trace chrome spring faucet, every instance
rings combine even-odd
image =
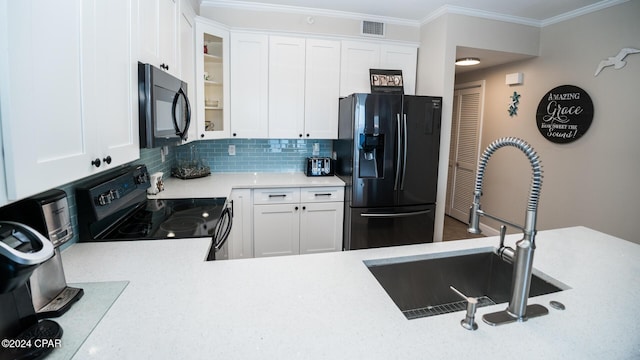
[[[501,241],[498,253],[503,259],[513,263],[513,271],[510,301],[507,310],[483,315],[483,321],[489,325],[498,325],[518,321],[525,321],[529,318],[545,315],[549,312],[544,306],[536,304],[527,305],[531,282],[533,258],[535,249],[535,242],[537,210],[542,181],[542,169],[538,155],[528,143],[521,139],[513,137],[506,137],[495,140],[485,149],[479,160],[475,184],[473,204],[470,209],[468,233],[481,234],[479,216],[485,216],[510,226],[515,227],[523,231],[525,237],[516,243],[516,250],[504,246],[504,239],[507,227],[501,226]],[[481,210],[480,199],[482,195],[483,178],[489,158],[499,149],[506,146],[513,146],[520,150],[528,157],[533,171],[524,227],[509,222],[489,214]]]

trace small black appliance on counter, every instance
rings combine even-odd
[[[3,346],[0,350],[0,360],[11,359],[30,359],[41,358],[52,351],[55,347],[42,345],[62,338],[62,329],[56,322],[49,320],[38,321],[32,302],[27,283],[34,270],[53,256],[54,250],[52,243],[32,228],[16,222],[0,221],[0,338],[3,342]],[[29,341],[33,339],[41,339],[41,342]]]
[[[83,289],[67,286],[60,251],[60,246],[70,240],[73,236],[73,229],[71,223],[67,195],[63,190],[53,189],[34,196],[8,205],[0,209],[0,220],[15,221],[29,226],[50,240],[54,247],[54,255],[35,270],[31,275],[29,283],[33,305],[39,318],[57,317],[63,314],[78,300],[84,295]]]
[[[334,171],[333,160],[328,157],[311,157],[306,159],[307,163],[305,169],[305,176],[334,176]]]

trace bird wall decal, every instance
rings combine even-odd
[[[640,53],[640,49],[630,48],[622,48],[618,54],[613,57],[609,57],[605,60],[602,60],[599,64],[594,75],[596,76],[606,67],[613,66],[616,70],[620,69],[626,65],[626,61],[623,61],[626,56],[630,54]]]

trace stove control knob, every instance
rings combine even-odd
[[[148,179],[146,173],[141,173],[135,177],[135,183],[138,184],[143,184],[148,182]]]
[[[110,197],[107,192],[106,194],[101,194],[98,198],[98,204],[102,206],[108,205],[111,201]]]
[[[118,189],[113,189],[109,191],[109,194],[112,200],[119,199],[120,197],[120,193]]]

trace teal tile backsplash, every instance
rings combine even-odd
[[[204,160],[213,173],[234,172],[303,172],[306,165],[306,157],[321,156],[326,157],[331,156],[332,148],[332,140],[264,139],[226,139],[220,140],[197,141],[175,148],[175,158],[189,160],[192,153]],[[319,144],[319,155],[313,155],[313,143]],[[229,145],[234,145],[236,155],[229,155]]]

